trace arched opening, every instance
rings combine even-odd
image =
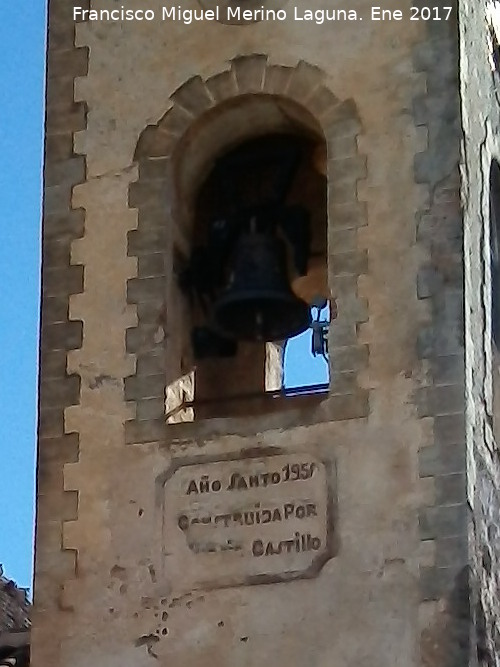
[[[180,301],[183,371],[183,402],[178,404],[177,378],[171,385],[172,401],[169,407],[167,390],[167,420],[172,422],[212,417],[253,415],[280,409],[317,397],[328,390],[327,333],[329,321],[317,316],[330,297],[327,275],[327,215],[326,144],[311,119],[301,122],[298,106],[270,96],[250,97],[244,105],[240,99],[206,125],[191,133],[177,164],[175,217],[182,223],[175,226],[173,242],[175,292]],[[296,381],[284,387],[284,352],[287,342],[301,332],[306,339],[298,354],[291,355]],[[322,361],[322,383],[303,372],[304,382],[300,382],[300,366],[307,372],[315,355]],[[202,154],[193,152],[196,145]]]
[[[156,124],[145,127],[133,153],[138,165],[138,180],[129,185],[129,206],[137,211],[137,228],[128,233],[128,254],[137,258],[137,276],[127,281],[127,302],[136,307],[137,325],[127,330],[126,349],[136,358],[135,373],[126,379],[125,394],[136,406],[135,417],[127,422],[127,442],[145,442],[164,437],[165,423],[192,421],[195,417],[280,411],[282,407],[308,407],[300,416],[312,420],[357,418],[368,413],[367,391],[358,384],[359,372],[368,366],[368,346],[358,341],[358,324],[368,320],[367,302],[358,293],[358,278],[367,271],[367,249],[358,247],[357,229],[367,224],[366,204],[358,198],[357,181],[366,177],[366,159],[359,151],[357,136],[362,129],[353,99],[341,101],[322,82],[323,76],[318,68],[301,61],[294,67],[270,64],[262,54],[234,58],[229,68],[206,79],[192,77],[171,95],[171,106]],[[325,247],[328,227],[328,273],[325,262],[308,263],[307,277],[286,274],[297,297],[321,275],[326,286],[328,276],[335,327],[326,338],[329,322],[316,322],[308,335],[314,333],[315,350],[322,351],[329,340],[329,357],[335,359],[328,383],[316,387],[269,390],[269,386],[279,386],[283,378],[266,371],[264,387],[239,410],[234,401],[208,396],[205,408],[197,403],[195,392],[196,362],[193,355],[192,330],[196,324],[192,305],[180,278],[194,251],[197,201],[202,188],[220,158],[253,139],[274,135],[286,135],[308,139],[313,168],[325,187],[324,201],[328,200],[328,226],[323,216]],[[281,368],[281,346],[266,347],[266,363],[270,369]],[[218,430],[223,424],[201,425],[202,431]],[[306,344],[307,360],[300,363],[310,366],[310,346]],[[324,296],[331,298],[328,286]]]

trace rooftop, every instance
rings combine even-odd
[[[0,564],[0,667],[29,667],[29,650],[30,622],[29,618],[30,606],[26,590],[18,587],[14,582],[4,577],[2,568]]]

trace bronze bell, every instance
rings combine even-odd
[[[285,247],[283,241],[270,234],[258,232],[241,234],[236,244],[232,260],[228,285],[214,305],[214,324],[222,333],[237,340],[256,341],[278,341],[292,337],[304,331],[310,326],[311,318],[308,304],[299,298],[292,292],[287,277]]]

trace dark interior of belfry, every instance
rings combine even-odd
[[[188,262],[180,258],[177,270],[179,285],[189,302],[191,347],[195,372],[195,394],[193,406],[196,418],[257,414],[304,403],[327,390],[324,385],[302,387],[292,392],[283,389],[283,360],[286,341],[301,333],[308,332],[311,340],[302,362],[306,365],[313,354],[327,356],[328,323],[319,317],[330,300],[327,275],[327,232],[326,148],[323,140],[311,133],[271,133],[247,140],[227,150],[214,161],[197,194],[194,212],[191,252]]]

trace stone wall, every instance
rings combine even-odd
[[[465,254],[467,433],[468,498],[472,511],[470,531],[475,622],[475,664],[487,667],[500,665],[499,587],[497,574],[499,566],[500,466],[498,443],[494,434],[494,423],[498,418],[493,409],[493,395],[499,372],[492,339],[490,253],[489,176],[491,160],[500,157],[498,87],[498,74],[493,74],[493,45],[489,30],[498,32],[498,11],[490,23],[489,16],[494,2],[461,2],[461,83],[464,132],[463,157],[464,250]]]
[[[417,281],[417,297],[428,306],[429,324],[419,333],[418,354],[426,362],[428,386],[421,388],[420,416],[432,416],[433,445],[420,451],[420,476],[432,482],[434,495],[431,507],[423,509],[420,521],[423,540],[432,540],[433,560],[431,567],[421,569],[423,603],[421,608],[423,664],[467,665],[469,656],[469,618],[467,555],[467,523],[465,462],[463,295],[462,215],[459,191],[459,161],[460,123],[458,77],[458,37],[456,27],[437,22],[428,22],[428,40],[414,51],[416,66],[426,74],[426,92],[415,99],[414,112],[416,125],[427,128],[428,149],[415,157],[415,181],[426,185],[428,197],[425,208],[416,215],[416,237],[422,259]]]
[[[154,657],[173,666],[272,662],[297,667],[305,664],[466,666],[468,617],[465,491],[461,219],[458,177],[459,143],[456,15],[447,22],[362,22],[305,26],[293,21],[236,26],[213,23],[194,25],[151,23],[80,23],[74,26],[67,0],[50,0],[48,65],[38,503],[33,666],[148,665]],[[323,131],[328,143],[329,215],[329,271],[332,293],[338,297],[339,313],[330,338],[334,375],[329,397],[313,409],[290,410],[252,419],[212,420],[166,426],[162,417],[164,389],[178,370],[170,342],[176,340],[176,319],[169,316],[172,266],[168,236],[182,221],[171,185],[175,149],[187,152],[206,114],[219,114],[228,99],[281,97],[298,106]],[[162,488],[177,467],[262,457],[309,455],[323,463],[331,493],[331,557],[307,579],[188,590],[173,576],[175,557],[164,542]],[[109,8],[109,0],[94,0],[92,8]],[[351,6],[365,12],[369,3],[358,0]],[[385,3],[401,10],[401,0]]]
[[[86,178],[85,158],[74,151],[74,135],[86,127],[87,108],[84,102],[76,101],[74,95],[74,78],[86,75],[88,66],[88,49],[75,47],[75,25],[70,4],[64,0],[51,0],[48,4],[48,18],[44,190],[43,201],[42,296],[43,306],[41,316],[38,439],[36,543],[34,594],[35,599],[33,640],[36,646],[33,660],[41,665],[58,665],[59,633],[53,630],[59,626],[64,607],[64,586],[76,573],[76,552],[64,548],[62,541],[63,522],[77,517],[78,493],[64,490],[63,467],[66,462],[78,461],[79,435],[65,424],[65,408],[79,403],[80,377],[67,368],[67,352],[81,347],[83,323],[71,316],[69,309],[70,295],[82,292],[84,287],[83,266],[71,262],[71,243],[84,234],[84,211],[72,206],[72,189]]]

